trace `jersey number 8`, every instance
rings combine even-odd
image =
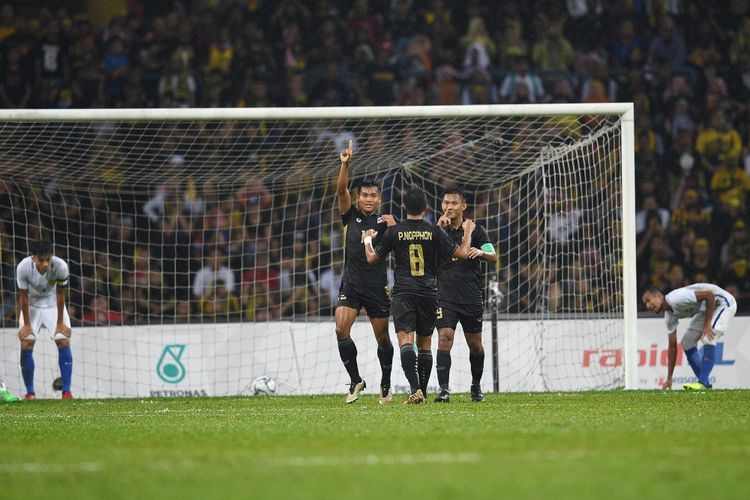
[[[423,248],[421,244],[410,244],[409,248],[410,268],[412,276],[424,276],[425,273]]]

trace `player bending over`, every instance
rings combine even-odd
[[[372,264],[381,263],[392,250],[395,258],[395,284],[393,290],[393,318],[399,344],[402,368],[410,385],[410,394],[404,404],[417,404],[426,402],[426,390],[432,367],[431,338],[435,326],[437,306],[437,271],[439,263],[451,258],[464,259],[468,257],[474,224],[471,220],[464,221],[464,235],[459,247],[441,227],[432,225],[424,220],[427,203],[424,191],[413,186],[404,195],[404,205],[407,215],[406,219],[387,229],[377,246],[373,246],[373,240],[377,235],[372,228],[365,233],[364,246],[367,261]],[[414,351],[415,332],[419,355]]]
[[[737,306],[735,298],[729,293],[716,285],[705,283],[696,283],[672,291],[665,296],[655,287],[650,287],[642,296],[642,302],[648,310],[657,313],[663,312],[668,332],[668,364],[667,379],[661,388],[666,389],[672,388],[672,378],[677,356],[677,347],[676,332],[679,320],[685,318],[692,318],[687,330],[682,337],[681,343],[689,364],[699,381],[695,383],[684,384],[683,388],[689,390],[698,390],[711,388],[709,377],[715,363],[717,339],[723,335],[736,312]],[[702,357],[697,347],[699,339],[703,344]]]
[[[483,226],[477,225],[471,236],[471,246],[466,260],[453,259],[443,264],[438,271],[438,304],[436,325],[439,337],[436,364],[436,368],[440,391],[434,402],[450,402],[449,377],[451,362],[450,352],[453,345],[456,326],[460,320],[470,352],[469,357],[472,377],[471,388],[471,397],[474,402],[485,401],[480,387],[485,355],[482,342],[483,298],[483,275],[480,261],[497,262],[498,257],[486,231]],[[447,189],[443,195],[442,206],[443,213],[437,224],[445,229],[449,237],[458,244],[464,237],[463,214],[467,206],[464,193],[458,189]]]
[[[348,166],[352,156],[352,144],[350,140],[348,148],[340,153],[341,166],[337,181],[338,206],[345,229],[345,264],[335,312],[335,330],[341,359],[350,377],[350,387],[345,403],[356,402],[366,384],[359,374],[357,362],[357,348],[350,334],[351,328],[360,310],[364,307],[370,320],[378,346],[378,356],[381,367],[380,404],[391,402],[391,373],[394,350],[388,332],[388,320],[390,313],[390,302],[387,286],[386,263],[382,262],[374,266],[368,264],[362,245],[365,232],[372,229],[383,235],[388,225],[394,225],[395,221],[391,215],[379,215],[378,211],[382,200],[379,185],[373,181],[364,180],[359,187],[357,203],[353,206],[348,187]]]
[[[27,391],[25,399],[35,399],[33,347],[42,327],[50,333],[58,348],[63,393],[62,399],[71,399],[72,357],[69,340],[71,335],[70,320],[65,304],[65,288],[68,284],[69,276],[68,266],[64,260],[53,255],[53,247],[49,241],[39,240],[31,244],[31,256],[23,259],[17,266],[17,283],[19,291],[19,301],[20,310],[18,335],[21,345],[21,354],[20,361],[23,380]]]

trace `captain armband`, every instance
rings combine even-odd
[[[485,243],[481,246],[481,250],[487,253],[493,254],[495,253],[495,249],[493,245],[490,243]]]

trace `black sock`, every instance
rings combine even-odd
[[[451,358],[450,351],[444,350],[437,350],[436,367],[438,382],[441,389],[448,389],[449,385],[449,377],[451,365]]]
[[[401,364],[405,375],[410,385],[410,391],[413,395],[419,388],[419,380],[417,372],[417,356],[413,345],[407,344],[402,346],[400,350]]]
[[[357,383],[361,381],[361,378],[358,371],[357,358],[357,348],[350,336],[347,340],[338,341],[338,347],[341,359],[350,377],[352,383]]]
[[[380,362],[381,370],[381,386],[386,386],[390,387],[391,381],[392,364],[394,353],[394,349],[392,344],[389,342],[387,346],[379,345],[377,350],[377,354]]]
[[[430,350],[419,350],[418,357],[418,369],[420,385],[423,395],[427,396],[427,387],[433,364],[433,358]]]
[[[485,358],[485,354],[484,349],[480,351],[474,351],[470,352],[469,358],[470,362],[472,378],[472,385],[476,385],[480,384],[483,372],[484,362]]]

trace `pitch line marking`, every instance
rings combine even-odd
[[[38,463],[30,462],[28,463],[0,463],[0,473],[56,473],[79,472],[99,472],[104,468],[104,464],[97,462],[64,463]]]
[[[474,463],[480,461],[480,455],[476,453],[430,453],[424,454],[377,455],[373,454],[354,456],[327,456],[287,457],[265,460],[264,464],[273,467],[307,467],[330,466],[371,465],[396,465],[431,464]]]

